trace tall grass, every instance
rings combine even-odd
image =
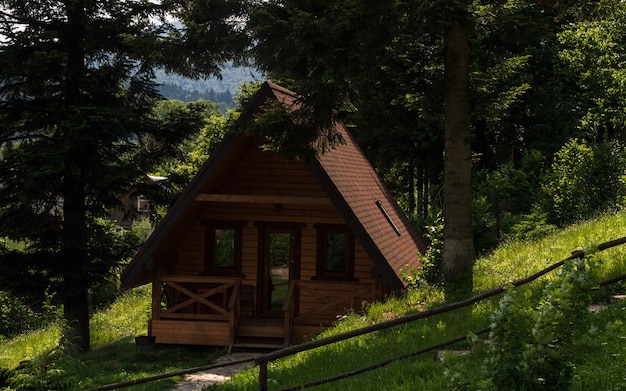
[[[503,244],[490,254],[477,260],[474,270],[474,292],[480,292],[485,291],[531,275],[554,263],[570,256],[572,251],[590,248],[604,242],[626,236],[626,212],[620,212],[569,226],[553,234],[537,240],[525,242],[508,242]],[[607,276],[619,270],[626,271],[626,246],[618,246],[598,254],[605,262],[602,273]]]
[[[224,353],[224,349],[202,347],[168,346],[137,347],[134,340],[135,336],[147,334],[147,327],[151,300],[150,296],[151,286],[145,286],[127,292],[121,296],[109,307],[92,315],[90,325],[91,343],[92,347],[90,351],[79,356],[77,360],[68,361],[68,375],[73,377],[73,389],[81,390],[95,387],[208,364]],[[23,361],[43,356],[58,346],[61,334],[61,327],[55,324],[42,329],[26,333],[11,339],[0,342],[0,368],[14,369]],[[170,389],[179,378],[171,378],[135,386],[133,390],[165,391]]]
[[[0,342],[0,368],[12,369],[18,366],[20,362],[28,360],[41,354],[51,349],[57,345],[61,335],[60,328],[56,325],[50,325],[44,328],[26,333],[4,341]]]
[[[151,294],[150,286],[144,286],[128,292],[119,298],[108,308],[93,315],[90,322],[91,344],[95,349],[118,341],[129,336],[146,335],[148,322],[150,316]]]
[[[490,325],[490,316],[496,306],[497,297],[451,313],[444,314],[302,353],[273,362],[268,366],[269,388],[275,389],[288,387],[348,372],[479,330]],[[535,241],[506,243],[477,261],[474,272],[474,292],[479,293],[521,279],[569,256],[572,251],[593,247],[600,243],[626,235],[626,213],[618,213],[568,227],[552,235]],[[469,382],[479,383],[483,358],[472,351],[470,344],[466,342],[455,345],[449,353],[433,352],[397,362],[369,372],[332,383],[317,386],[315,390],[436,390],[449,389],[454,382],[455,368],[465,368],[464,374]],[[626,361],[626,337],[598,342],[597,349],[586,352],[585,365],[579,365],[573,382],[575,390],[626,389],[622,369]],[[321,336],[339,333],[427,308],[438,306],[443,302],[443,292],[432,288],[410,292],[404,298],[394,298],[384,303],[373,304],[365,315],[351,314]],[[602,263],[596,274],[600,280],[626,271],[626,246],[620,246],[595,255]],[[258,369],[254,368],[233,377],[229,382],[208,388],[214,390],[254,390],[258,388]],[[622,323],[624,304],[617,303],[599,314],[607,319],[595,319],[598,325]],[[545,284],[545,280],[556,278],[552,273],[526,289],[537,296]]]

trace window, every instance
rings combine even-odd
[[[317,258],[317,279],[338,279],[342,280],[349,279],[353,279],[354,271],[354,238],[352,234],[346,226],[338,225],[316,225],[318,236],[317,247],[318,245]]]
[[[243,223],[239,222],[212,222],[205,222],[205,274],[216,275],[225,275],[230,276],[241,274],[241,261],[242,229]]]

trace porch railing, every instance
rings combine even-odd
[[[186,276],[164,275],[158,278],[157,284],[153,284],[153,288],[160,289],[159,293],[152,296],[156,299],[153,303],[153,319],[174,319],[197,320],[224,321],[230,322],[234,320],[238,308],[237,299],[241,282],[240,278],[197,276]],[[163,306],[163,298],[165,298],[165,306]],[[161,298],[157,303],[157,298]]]

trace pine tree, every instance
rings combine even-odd
[[[162,119],[153,113],[153,106],[161,97],[154,82],[154,71],[159,67],[189,76],[217,74],[222,63],[239,53],[243,36],[234,20],[242,8],[237,1],[192,1],[154,2],[143,0],[38,0],[26,1],[0,0],[0,226],[0,236],[24,242],[28,249],[19,253],[5,249],[0,250],[0,277],[3,288],[52,286],[63,299],[64,315],[69,327],[65,337],[78,350],[89,349],[89,287],[110,270],[110,266],[129,253],[129,247],[123,245],[100,223],[107,214],[107,208],[116,204],[117,197],[136,183],[163,158],[177,153],[177,145],[200,129],[202,108],[191,106]],[[184,23],[177,30],[171,22],[176,16]]]

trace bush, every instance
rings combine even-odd
[[[475,173],[473,191],[473,228],[476,248],[479,253],[483,253],[492,249],[498,244],[501,238],[507,237],[512,226],[520,222],[526,215],[530,214],[540,198],[539,192],[541,173],[545,157],[538,151],[529,151],[518,164],[508,162],[493,170],[482,170]]]
[[[588,144],[581,140],[573,139],[562,147],[555,155],[550,171],[545,175],[541,189],[544,196],[543,208],[548,214],[550,222],[560,225],[567,224],[593,217],[599,213],[622,204],[623,198],[626,193],[626,184],[624,172],[626,161],[626,152],[623,146],[617,142],[608,142],[596,144]]]
[[[13,371],[7,372],[8,377],[7,382],[11,387],[12,390],[21,391],[72,390],[77,389],[78,380],[76,377],[78,367],[83,364],[78,360],[68,355],[64,346],[59,345],[46,353],[22,364],[20,367]]]
[[[517,222],[511,226],[506,236],[506,240],[515,240],[519,241],[539,239],[553,233],[557,230],[556,226],[547,222],[548,217],[546,213],[542,213],[538,211],[533,211],[535,212],[526,215],[520,216]]]
[[[423,227],[422,236],[427,247],[427,253],[419,259],[422,267],[418,269],[413,266],[408,264],[400,270],[401,276],[409,286],[416,287],[426,284],[431,284],[435,285],[440,283],[440,268],[443,251],[443,215],[439,211],[434,217],[432,222],[428,223]]]
[[[586,329],[587,309],[591,299],[593,261],[578,259],[565,263],[558,280],[548,283],[537,306],[534,308],[527,303],[529,298],[516,289],[510,290],[502,299],[498,308],[492,316],[490,339],[491,343],[483,370],[490,386],[496,390],[568,390],[573,378],[573,361],[577,355],[575,342]]]
[[[14,336],[28,330],[34,329],[36,327],[41,324],[41,318],[35,313],[19,299],[6,292],[0,292],[0,340]]]

